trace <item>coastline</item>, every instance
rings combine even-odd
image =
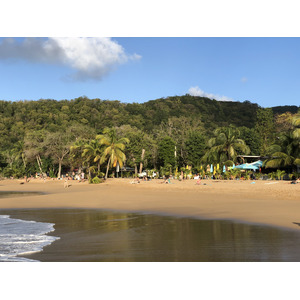
[[[139,184],[129,184],[133,179],[109,179],[104,183],[96,185],[74,181],[70,181],[70,187],[65,189],[62,181],[52,180],[43,181],[36,179],[24,184],[24,180],[0,180],[0,191],[37,192],[44,193],[40,195],[24,195],[12,198],[0,198],[0,210],[39,208],[73,208],[96,209],[142,213],[152,213],[162,215],[189,217],[203,219],[214,219],[231,220],[256,224],[272,226],[295,230],[300,230],[299,226],[294,223],[300,223],[300,184],[293,185],[288,181],[240,181],[203,180],[201,185],[197,185],[195,180],[180,181],[171,180],[172,184],[160,184],[162,180],[143,181]]]

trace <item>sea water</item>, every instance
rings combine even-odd
[[[26,261],[32,259],[44,262],[134,262],[173,262],[177,261],[184,262],[277,262],[300,262],[300,234],[299,226],[295,225],[295,230],[285,230],[275,227],[257,225],[226,220],[205,220],[182,217],[163,216],[150,213],[140,213],[93,210],[87,209],[25,209],[21,210],[1,210],[2,215],[0,219],[4,225],[0,225],[0,252],[2,261]],[[55,232],[49,235],[60,236],[54,243],[55,237],[46,235],[55,227]],[[23,253],[40,252],[27,255]],[[21,259],[19,255],[27,258]]]
[[[53,236],[48,236],[47,233],[54,231],[54,224],[52,223],[29,221],[18,219],[11,218],[9,215],[0,215],[0,262],[7,262],[14,261],[12,262],[27,261],[37,261],[21,257],[19,256],[23,255],[42,251],[45,246],[49,245],[53,242],[60,238]]]

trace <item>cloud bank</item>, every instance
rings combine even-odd
[[[190,96],[195,96],[206,97],[212,99],[214,99],[220,101],[234,101],[234,100],[225,96],[221,96],[216,94],[208,93],[207,93],[202,90],[197,86],[193,87],[192,87],[188,90],[188,94],[192,95]]]
[[[70,77],[74,79],[83,81],[89,79],[101,80],[106,75],[120,64],[123,64],[131,60],[137,60],[142,57],[136,54],[130,55],[126,54],[122,46],[109,38],[91,38],[83,37],[81,38],[74,37],[70,38],[50,38],[46,39],[38,38],[26,38],[21,43],[11,38],[4,39],[0,44],[0,59],[10,59],[14,60],[19,59],[33,62],[63,65],[70,67],[75,71]]]

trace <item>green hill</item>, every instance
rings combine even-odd
[[[96,99],[89,99],[85,97],[81,97],[70,100],[63,100],[43,99],[36,101],[27,100],[14,102],[10,101],[0,101],[0,142],[2,147],[15,142],[24,136],[26,130],[38,130],[45,129],[49,131],[56,131],[74,124],[81,124],[92,128],[98,132],[102,131],[104,127],[128,125],[149,133],[168,121],[171,118],[175,118],[180,127],[180,121],[184,119],[191,123],[201,123],[206,132],[211,132],[215,127],[232,125],[253,128],[256,120],[256,111],[260,106],[249,101],[241,102],[225,102],[213,100],[203,97],[196,97],[188,95],[157,99],[142,103],[122,103],[119,101],[115,101]],[[278,106],[273,108],[274,113],[280,113],[289,111],[294,113],[300,108],[296,106]]]

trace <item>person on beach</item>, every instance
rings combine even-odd
[[[297,184],[299,181],[299,177],[297,180],[296,177],[297,176],[293,175],[292,178],[291,184]]]
[[[69,187],[68,178],[67,176],[64,182],[64,188],[68,188]]]
[[[132,182],[129,183],[133,184],[139,184],[140,182],[139,178],[135,178]]]

